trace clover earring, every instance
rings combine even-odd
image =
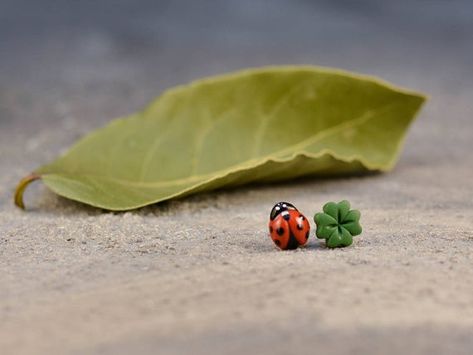
[[[359,222],[361,214],[358,210],[350,210],[350,203],[345,200],[338,203],[329,202],[323,206],[323,212],[315,214],[314,219],[317,226],[316,231],[316,236],[320,239],[325,239],[327,247],[332,248],[345,247],[351,245],[353,242],[353,237],[361,234],[362,228]]]

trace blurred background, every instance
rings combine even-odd
[[[473,155],[473,1],[465,0],[361,0],[220,0],[178,1],[149,0],[0,0],[0,271],[0,354],[4,343],[17,354],[22,347],[34,353],[42,343],[48,355],[63,347],[66,339],[71,353],[129,354],[143,346],[155,354],[154,344],[168,338],[169,349],[190,330],[202,330],[186,348],[173,349],[177,355],[199,347],[230,355],[228,348],[252,350],[254,344],[263,344],[267,354],[291,353],[293,345],[311,355],[315,347],[321,350],[343,349],[362,354],[405,354],[424,349],[425,354],[471,354],[472,287]],[[22,213],[11,202],[13,188],[22,176],[56,157],[80,137],[115,118],[138,110],[167,88],[205,76],[270,64],[310,64],[342,68],[381,77],[398,85],[426,93],[431,98],[410,130],[398,168],[391,173],[362,180],[314,181],[217,193],[125,214],[108,214],[59,198],[38,183],[28,189],[31,213]],[[311,209],[327,200],[348,198],[363,210],[367,227],[359,243],[338,255],[314,248],[295,254],[274,252],[266,237],[267,210],[276,195]],[[325,326],[334,319],[335,329]]]
[[[372,0],[353,1],[345,0],[240,0],[228,1],[206,0],[195,1],[67,0],[0,0],[0,117],[2,128],[13,121],[25,121],[13,124],[23,132],[32,132],[48,122],[59,122],[71,126],[77,120],[93,122],[93,126],[138,109],[166,88],[203,76],[217,74],[245,67],[272,64],[313,64],[344,68],[380,76],[397,84],[432,93],[446,86],[450,93],[461,92],[473,77],[473,4],[467,0],[380,1]]]

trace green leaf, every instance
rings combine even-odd
[[[339,217],[338,208],[338,204],[334,202],[328,202],[323,206],[323,210],[327,216],[329,216],[336,220],[338,222]]]
[[[350,210],[347,214],[345,218],[344,217],[344,222],[346,223],[350,222],[357,221],[360,219],[360,212],[357,210]]]
[[[342,227],[340,228],[341,244],[345,247],[350,245],[353,243],[353,239],[352,236],[348,230]]]
[[[350,221],[352,222],[344,223],[343,222],[342,227],[346,229],[352,236],[360,235],[362,232],[362,228],[359,222],[357,221]]]
[[[337,70],[305,66],[288,66],[253,69],[202,80],[172,89],[164,93],[141,112],[116,120],[81,139],[65,155],[35,171],[31,176],[38,177],[53,191],[65,197],[109,210],[127,210],[194,193],[253,182],[281,181],[309,175],[316,176],[350,174],[370,171],[388,171],[393,167],[398,157],[406,130],[425,99],[419,94],[392,86],[376,79]],[[16,204],[22,205],[22,195],[25,188],[33,179],[24,178],[18,186],[15,196]]]
[[[348,201],[344,200],[337,204],[338,206],[338,219],[341,221],[345,220],[346,217],[350,210],[350,204]]]
[[[317,224],[321,224],[334,226],[338,224],[338,220],[333,217],[332,216],[325,213],[318,213],[314,216],[314,220]]]
[[[337,230],[338,227],[337,226],[325,225],[319,225],[321,226],[317,226],[316,232],[316,236],[320,239],[324,239],[329,238],[332,233]]]
[[[326,241],[326,243],[327,247],[332,248],[334,248],[339,247],[343,245],[344,247],[344,241],[342,237],[341,232],[340,234],[337,228],[336,228]]]

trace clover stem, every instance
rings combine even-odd
[[[27,176],[20,180],[20,181],[16,187],[14,195],[14,201],[15,205],[22,209],[25,209],[25,207],[23,199],[23,195],[26,188],[30,183],[41,178],[42,177],[38,174],[36,173],[32,173]]]

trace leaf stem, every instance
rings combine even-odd
[[[32,173],[27,176],[20,180],[20,181],[16,187],[14,195],[14,201],[15,205],[22,209],[26,209],[23,201],[23,195],[26,188],[30,183],[41,178],[41,176],[36,173]]]

